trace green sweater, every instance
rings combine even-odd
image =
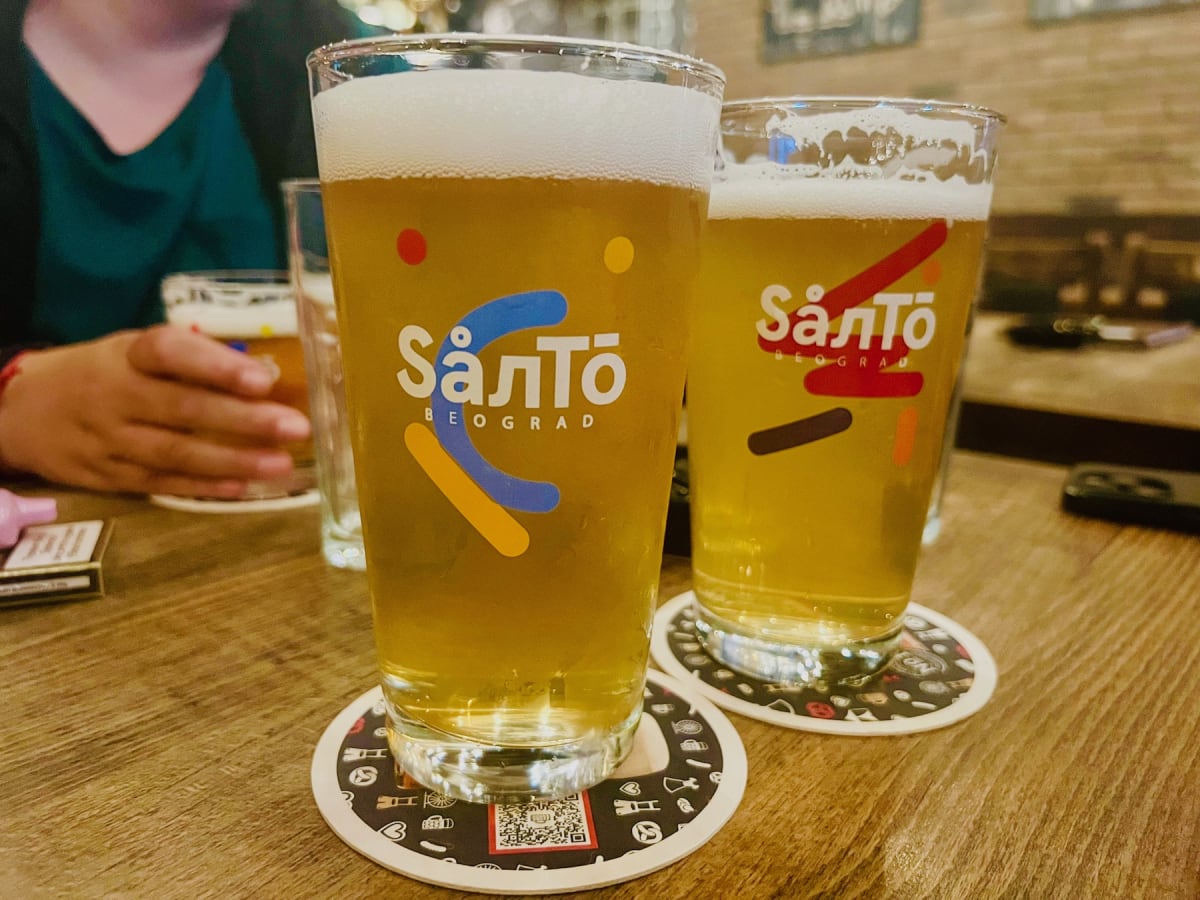
[[[28,53],[31,110],[42,177],[38,272],[31,324],[37,333],[58,344],[86,340],[124,328],[153,324],[163,319],[159,290],[160,279],[169,272],[241,268],[271,269],[281,267],[270,209],[248,143],[236,115],[228,73],[219,60],[211,64],[197,90],[175,120],[145,147],[127,155],[116,155]]]
[[[284,178],[316,176],[316,165],[308,86],[304,63],[305,55],[316,46],[365,33],[366,27],[335,0],[251,0],[235,17],[219,59],[228,75],[237,119],[251,151],[264,200],[273,217],[272,236],[277,242],[276,258],[283,258],[282,202],[276,185]],[[29,0],[0,0],[0,57],[8,63],[0,68],[0,273],[0,364],[23,348],[57,342],[58,338],[34,324],[34,308],[42,294],[41,280],[48,275],[40,264],[44,229],[41,218],[47,186],[31,105],[34,74],[23,44],[22,23]],[[112,255],[123,253],[119,245]]]

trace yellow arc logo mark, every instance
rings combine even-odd
[[[411,423],[406,427],[404,435],[405,444],[411,454],[431,480],[461,514],[498,552],[507,557],[520,556],[529,548],[530,538],[526,529],[477,485],[442,447],[430,429],[419,423]]]

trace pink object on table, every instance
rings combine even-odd
[[[54,498],[25,498],[6,490],[0,489],[0,549],[9,548],[15,545],[23,528],[28,525],[46,524],[54,521],[57,517],[57,506]]]

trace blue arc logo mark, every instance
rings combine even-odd
[[[556,508],[560,500],[560,490],[553,483],[523,479],[509,474],[495,467],[480,455],[467,432],[462,403],[453,403],[446,399],[440,390],[435,390],[431,399],[436,437],[444,449],[490,498],[507,509],[544,514]],[[538,290],[513,294],[490,301],[467,314],[454,326],[469,329],[471,342],[465,346],[455,346],[448,334],[439,347],[435,369],[436,383],[440,384],[447,373],[453,371],[444,361],[446,355],[456,350],[465,350],[477,355],[496,339],[522,330],[557,325],[567,316],[567,300],[561,292],[550,290]],[[456,424],[450,424],[452,412],[456,413]]]

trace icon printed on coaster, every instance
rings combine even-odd
[[[651,653],[657,664],[675,677],[695,685],[698,691],[724,709],[784,727],[821,733],[866,736],[906,734],[937,729],[964,719],[981,709],[991,697],[998,677],[995,662],[982,642],[967,629],[943,615],[916,604],[908,605],[900,645],[889,664],[860,686],[837,685],[826,688],[765,681],[727,668],[707,653],[695,631],[694,592],[688,591],[665,603],[655,616]]]
[[[319,811],[336,834],[352,848],[388,869],[437,885],[490,893],[537,894],[593,888],[630,880],[665,867],[696,851],[726,823],[741,800],[746,780],[746,755],[740,739],[724,714],[688,686],[651,669],[645,689],[643,714],[629,758],[606,780],[588,790],[561,799],[520,804],[484,805],[460,801],[423,787],[397,768],[388,749],[384,702],[379,687],[363,694],[339,714],[323,735],[313,757],[312,784]]]
[[[308,507],[317,505],[320,501],[320,494],[316,488],[311,488],[287,496],[257,499],[206,499],[157,494],[148,495],[150,502],[164,508],[187,512],[223,514],[269,512]]]

